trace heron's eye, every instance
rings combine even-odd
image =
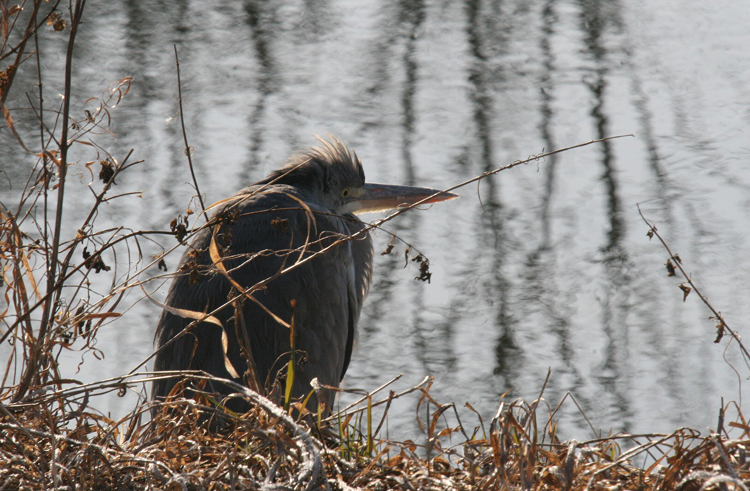
[[[342,189],[341,196],[344,198],[348,197],[350,193],[350,190],[347,188],[343,190]]]

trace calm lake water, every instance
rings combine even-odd
[[[374,284],[361,319],[358,346],[344,386],[371,390],[402,372],[397,390],[416,384],[427,374],[436,377],[431,396],[441,402],[469,403],[489,420],[504,393],[533,400],[551,369],[544,398],[554,407],[568,392],[574,396],[586,417],[569,400],[560,411],[562,436],[581,440],[594,436],[585,418],[597,429],[633,432],[666,432],[681,426],[715,429],[721,398],[747,406],[741,392],[750,371],[727,336],[717,345],[711,314],[692,293],[684,303],[677,279],[666,276],[667,251],[648,238],[636,205],[658,228],[708,298],[740,335],[750,332],[750,34],[750,9],[742,2],[581,0],[329,1],[164,2],[133,0],[119,2],[89,1],[76,48],[73,107],[81,115],[84,101],[123,77],[134,77],[130,93],[113,112],[112,135],[97,140],[119,159],[131,148],[143,165],[119,179],[117,191],[143,190],[142,196],[103,207],[99,224],[162,231],[193,202],[179,119],[173,44],[179,50],[186,124],[200,185],[208,203],[219,201],[278,167],[293,152],[314,144],[313,134],[335,133],[358,152],[370,181],[445,188],[527,156],[612,135],[635,135],[559,154],[500,174],[459,190],[461,198],[402,216],[387,227],[429,257],[432,283],[418,282],[415,264],[404,267],[403,244],[390,256],[377,255]],[[123,305],[133,307],[97,335],[103,362],[87,353],[79,373],[80,352],[63,354],[70,377],[91,381],[128,372],[152,352],[153,329],[160,309],[133,293]],[[8,207],[32,165],[5,128],[0,129],[2,202]],[[67,34],[45,35],[44,62],[49,100],[59,91]],[[73,231],[92,203],[87,172],[78,164],[68,190],[77,197],[65,215]],[[390,436],[417,438],[413,398],[391,409]],[[18,74],[8,106],[22,114],[37,74],[29,71]],[[132,408],[136,398],[98,400],[100,409],[118,416]],[[145,258],[175,243],[165,235],[160,244],[144,243]],[[389,236],[376,235],[376,250],[384,250]],[[472,427],[477,420],[464,408],[465,425]],[[107,260],[127,268],[126,256]],[[19,129],[32,136],[34,125]],[[154,294],[163,299],[167,284]],[[167,259],[172,271],[179,257]]]

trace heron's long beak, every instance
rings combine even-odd
[[[378,184],[365,184],[364,190],[359,196],[353,197],[347,205],[348,210],[353,213],[358,214],[396,209],[400,207],[413,204],[427,198],[422,204],[430,204],[457,198],[458,194],[427,188]]]

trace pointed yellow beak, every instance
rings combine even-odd
[[[426,199],[422,204],[430,204],[457,198],[458,194],[427,188],[378,184],[365,184],[363,192],[357,196],[352,196],[347,205],[347,210],[353,213],[358,214],[390,210],[413,204]]]

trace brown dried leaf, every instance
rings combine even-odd
[[[381,251],[381,255],[390,255],[394,248],[394,244],[391,242],[389,242],[386,247],[386,248],[382,253]]]
[[[102,258],[100,253],[95,251],[94,254],[90,254],[87,249],[87,247],[85,247],[82,253],[83,257],[85,261],[85,267],[90,270],[90,269],[94,269],[95,273],[99,273],[103,270],[105,271],[109,271],[112,269],[107,265],[105,264]]]
[[[672,277],[676,275],[675,270],[675,268],[670,259],[669,258],[666,264],[666,268],[668,272],[668,277]]]
[[[719,321],[716,325],[716,337],[714,341],[714,343],[719,343],[722,339],[724,335],[725,331],[725,324],[721,321]]]
[[[170,221],[170,229],[180,243],[184,243],[183,241],[187,234],[187,230],[188,222],[187,217],[179,216]]]
[[[684,295],[683,298],[683,302],[685,302],[687,297],[691,290],[691,288],[687,283],[683,283],[679,285],[679,288],[683,291]]]
[[[411,252],[411,247],[407,247],[407,248],[404,252],[405,263],[404,267],[405,269],[408,265],[409,260],[409,256]]]
[[[106,184],[112,180],[113,185],[117,185],[113,178],[115,175],[115,167],[111,159],[108,159],[100,161],[101,167],[99,174],[99,179]]]
[[[279,232],[283,234],[288,229],[289,221],[288,219],[283,219],[280,217],[276,217],[271,221],[271,225]]]
[[[458,428],[445,428],[438,433],[437,437],[439,438],[450,435],[451,434],[460,431],[460,429]]]

